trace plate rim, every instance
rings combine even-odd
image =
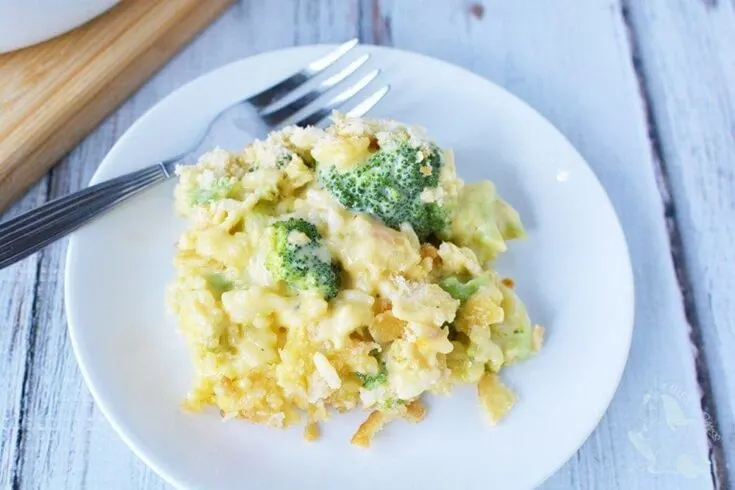
[[[367,45],[372,50],[397,52],[426,61],[440,63],[448,68],[461,71],[464,76],[468,76],[501,93],[543,121],[551,132],[563,140],[583,163],[582,168],[592,179],[591,184],[596,186],[604,198],[603,205],[608,207],[613,219],[611,223],[622,240],[622,250],[625,261],[625,269],[620,276],[625,282],[625,289],[629,292],[628,297],[620,300],[627,310],[625,326],[625,355],[621,359],[615,382],[611,385],[598,413],[593,416],[594,423],[580,432],[581,438],[562,460],[548,472],[540,476],[534,487],[541,485],[562,468],[581,448],[596,429],[607,412],[619,388],[628,363],[635,324],[635,283],[628,240],[618,214],[606,190],[593,169],[572,142],[547,118],[524,100],[504,87],[468,69],[445,60],[416,52],[388,46]],[[73,233],[69,240],[64,262],[64,305],[67,322],[67,329],[78,368],[95,403],[115,432],[133,453],[167,483],[178,489],[190,489],[189,485],[164,468],[165,464],[148,455],[111,413],[111,409],[100,395],[80,354],[75,328],[75,317],[71,303],[71,285],[69,269],[77,240],[77,233]],[[334,48],[339,44],[326,43],[292,46],[261,52],[232,61],[201,74],[176,88],[150,107],[128,127],[107,152],[89,181],[88,187],[102,181],[101,175],[110,167],[111,155],[115,154],[140,124],[176,94],[205,79],[246,60],[251,60],[289,51],[307,51],[316,48]]]

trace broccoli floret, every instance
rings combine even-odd
[[[379,404],[380,408],[384,410],[391,411],[396,410],[400,406],[405,406],[408,402],[405,400],[395,398],[390,398]]]
[[[425,189],[436,188],[439,184],[440,171],[444,163],[442,153],[438,147],[431,145],[429,155],[425,156],[419,149],[412,147],[407,143],[400,143],[394,148],[382,148],[370,156],[365,163],[352,170],[340,171],[333,166],[319,169],[318,176],[320,184],[343,205],[353,210],[368,213],[382,220],[386,225],[396,229],[403,223],[409,223],[420,238],[423,239],[446,228],[449,214],[440,203],[422,201],[421,194]]]
[[[493,182],[487,181],[465,185],[459,194],[456,209],[452,216],[450,225],[441,238],[450,239],[458,245],[471,248],[482,262],[493,260],[500,252],[505,252],[507,248],[505,241],[524,237],[525,233],[518,212],[497,195]]]
[[[223,274],[215,273],[210,275],[206,278],[208,286],[210,290],[216,297],[220,297],[225,292],[232,290],[234,286],[232,282],[227,279]]]
[[[373,375],[367,374],[356,373],[362,384],[362,386],[369,390],[371,390],[380,385],[386,382],[387,378],[387,373],[383,370],[377,374]]]
[[[375,357],[379,365],[379,372],[375,374],[366,374],[355,372],[356,376],[360,379],[363,387],[369,390],[373,389],[387,381],[388,374],[385,362],[381,359],[377,350],[370,351],[371,356]]]
[[[304,219],[293,218],[271,224],[271,252],[266,262],[266,266],[276,279],[285,281],[288,285],[298,290],[307,291],[315,291],[328,300],[336,296],[339,290],[341,282],[341,269],[338,263],[332,260],[321,242],[322,238],[315,226]]]
[[[276,169],[282,169],[289,165],[294,157],[295,153],[288,150],[284,150],[279,155],[276,160]]]
[[[484,275],[463,282],[458,276],[449,276],[444,278],[439,281],[439,286],[451,295],[454,299],[458,299],[462,304],[482,286],[490,282],[490,276]]]
[[[197,188],[192,191],[189,197],[189,202],[191,206],[195,206],[214,202],[229,197],[235,185],[226,177],[221,177],[213,183],[211,187],[207,188]]]

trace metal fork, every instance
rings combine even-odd
[[[147,189],[172,177],[177,165],[195,163],[201,155],[228,140],[238,143],[241,149],[247,141],[246,136],[265,137],[268,132],[277,128],[356,72],[370,58],[369,54],[363,55],[331,77],[325,79],[303,95],[288,103],[283,103],[291,95],[340,60],[359,43],[354,38],[324,56],[310,63],[304,68],[274,85],[231,106],[218,114],[203,131],[195,145],[179,155],[142,169],[92,186],[45,204],[0,225],[0,269],[25,258],[82,226],[101,214]],[[315,125],[328,116],[332,111],[353,98],[380,73],[375,69],[327,100],[311,113],[293,123],[302,126]],[[386,85],[359,101],[354,108],[346,113],[350,116],[362,116],[378,103],[390,89]]]

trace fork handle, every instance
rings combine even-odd
[[[103,182],[45,204],[10,220],[0,225],[0,270],[30,255],[70,233],[111,208],[150,187],[166,180],[171,176],[163,164],[158,164]]]

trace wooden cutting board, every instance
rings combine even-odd
[[[157,69],[197,33],[219,15],[233,0],[126,0],[100,17],[69,33],[41,44],[10,53],[0,55],[0,212],[15,200]]]

